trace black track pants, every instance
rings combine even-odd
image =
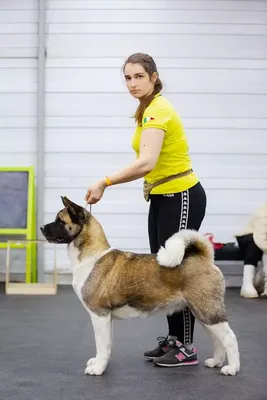
[[[206,211],[206,194],[201,184],[199,183],[188,190],[170,195],[150,195],[150,206],[148,220],[148,224],[150,247],[151,253],[155,253],[159,250],[160,246],[164,245],[166,240],[176,232],[183,229],[190,229],[199,230]],[[193,342],[193,337],[195,318],[187,307],[184,311],[168,316],[169,335],[176,336],[181,343],[188,344]]]

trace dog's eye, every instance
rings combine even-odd
[[[69,230],[72,230],[72,228],[73,227],[69,226]]]

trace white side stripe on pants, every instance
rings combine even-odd
[[[189,190],[182,192],[181,203],[181,213],[179,230],[185,229],[187,228],[188,220],[189,202]]]
[[[179,230],[182,230],[187,228],[188,221],[189,205],[189,190],[182,192],[181,203],[181,213]],[[183,311],[184,329],[184,343],[185,345],[191,343],[191,322],[190,313],[188,308],[187,308]]]

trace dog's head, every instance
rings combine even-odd
[[[63,204],[66,207],[59,211],[54,221],[43,226],[40,229],[42,233],[48,242],[53,243],[68,244],[72,242],[79,234],[81,232],[86,220],[85,214],[86,210],[82,207],[72,202],[66,197],[61,197]]]

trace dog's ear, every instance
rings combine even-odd
[[[61,196],[61,199],[63,204],[68,210],[72,215],[77,215],[83,212],[83,207],[80,206],[71,201],[65,196]]]

